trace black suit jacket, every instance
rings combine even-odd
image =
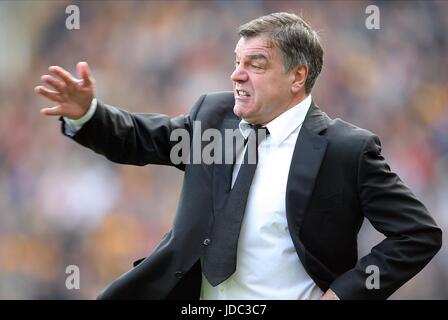
[[[296,143],[289,172],[286,194],[286,212],[289,231],[299,258],[308,274],[324,292],[330,288],[342,299],[385,299],[423,268],[441,247],[441,232],[423,205],[391,170],[382,156],[379,138],[370,132],[338,119],[331,119],[313,103],[308,111]],[[175,166],[185,171],[179,205],[172,228],[148,257],[136,262],[134,267],[109,285],[100,295],[99,299],[198,299],[201,283],[200,259],[204,251],[203,240],[209,236],[213,219],[223,201],[232,173],[232,165],[180,164]],[[173,129],[182,128],[194,135],[193,121],[201,121],[201,131],[211,128],[222,130],[226,128],[238,128],[239,119],[233,113],[234,99],[232,91],[202,95],[192,108],[190,115],[172,118],[158,114],[133,114],[99,102],[95,114],[73,138],[81,144],[117,163],[139,165],[154,164],[173,165],[170,159],[170,149],[178,142],[169,140]],[[357,235],[365,216],[375,228],[387,237],[368,254],[357,260]],[[370,275],[365,269],[370,265],[378,266],[380,273],[380,289],[366,289],[366,279]]]

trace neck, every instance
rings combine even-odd
[[[307,98],[309,94],[304,93],[302,94],[294,97],[287,103],[285,107],[277,109],[275,113],[271,115],[272,116],[268,119],[263,119],[262,123],[258,123],[259,125],[264,126],[282,114],[300,103]]]

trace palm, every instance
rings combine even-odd
[[[54,75],[58,78],[49,75],[45,75],[40,78],[53,89],[51,90],[43,86],[37,86],[34,90],[38,93],[52,101],[57,103],[57,105],[41,109],[41,113],[45,115],[62,116],[73,119],[77,119],[83,116],[88,110],[92,100],[94,97],[94,82],[90,75],[90,72],[87,63],[81,61],[77,66],[77,72],[80,79],[76,79],[67,71],[60,67],[53,66],[48,69]]]

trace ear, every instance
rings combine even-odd
[[[306,65],[299,65],[294,68],[292,73],[293,81],[291,85],[291,91],[295,94],[296,94],[301,91],[299,90],[305,89],[305,83],[308,76],[308,66]]]

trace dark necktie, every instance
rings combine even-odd
[[[229,194],[225,205],[223,209],[215,214],[215,219],[209,243],[206,249],[203,261],[202,270],[211,285],[216,286],[225,280],[234,273],[236,269],[237,251],[238,240],[251,184],[255,173],[258,161],[258,146],[261,142],[269,133],[266,127],[252,126],[251,132],[247,140],[243,163],[242,162],[235,182]]]

